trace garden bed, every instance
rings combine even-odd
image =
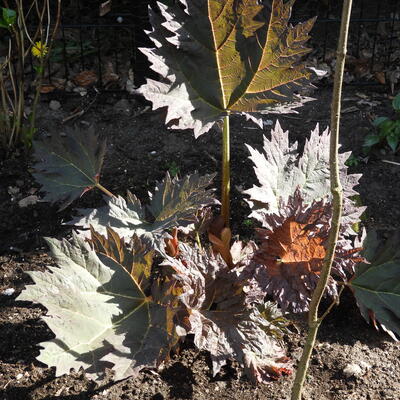
[[[17,154],[0,162],[0,386],[1,400],[50,399],[154,399],[254,399],[285,400],[289,393],[292,376],[264,386],[253,387],[234,364],[227,366],[216,377],[212,376],[208,353],[199,353],[189,342],[158,371],[143,371],[139,377],[112,384],[107,381],[97,387],[78,372],[56,378],[53,371],[35,360],[39,352],[38,343],[52,338],[52,333],[39,318],[46,312],[42,307],[23,302],[15,302],[15,298],[30,280],[24,271],[43,270],[52,263],[42,236],[65,237],[71,230],[61,224],[71,219],[77,208],[99,206],[103,200],[98,192],[90,192],[71,207],[58,214],[56,206],[40,203],[21,207],[29,196],[34,203],[38,187],[29,173],[33,160]],[[142,199],[166,173],[183,175],[197,171],[203,174],[218,171],[221,142],[219,132],[213,130],[195,140],[192,132],[167,130],[164,125],[164,114],[151,112],[137,99],[124,99],[109,94],[99,97],[86,114],[79,119],[71,119],[65,125],[79,125],[83,134],[92,123],[107,140],[108,148],[102,179],[103,184],[114,193],[123,195],[128,188]],[[345,292],[341,303],[323,323],[315,350],[304,399],[361,400],[398,399],[400,395],[400,345],[383,333],[377,332],[362,319],[352,296]],[[343,113],[341,133],[343,150],[353,150],[358,159],[351,172],[364,173],[358,189],[363,204],[368,206],[364,222],[365,226],[379,230],[387,238],[400,223],[399,187],[400,166],[383,161],[400,161],[388,148],[375,149],[367,158],[362,155],[362,140],[373,128],[370,122],[376,116],[389,115],[390,101],[385,93],[375,93],[375,89],[346,88],[343,97]],[[248,218],[249,210],[240,191],[251,187],[256,182],[244,143],[261,149],[263,133],[269,136],[269,127],[262,131],[241,119],[232,119],[232,231],[243,239],[251,239],[255,225]],[[329,123],[331,89],[321,88],[315,92],[316,101],[308,104],[297,114],[279,117],[282,127],[289,130],[292,141],[298,140],[301,145],[318,122],[324,129]],[[47,101],[41,103],[38,122],[42,135],[65,129],[61,121],[81,105],[78,98],[59,99],[61,109],[51,110]],[[300,331],[284,339],[290,358],[298,360],[305,334],[305,318],[299,317],[296,323]],[[358,364],[362,370],[360,374],[350,375],[347,364]],[[214,187],[219,188],[218,176]]]

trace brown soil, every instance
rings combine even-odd
[[[281,400],[288,398],[292,377],[254,388],[243,376],[240,369],[234,364],[228,366],[214,378],[210,371],[210,361],[207,354],[197,352],[190,343],[159,370],[144,371],[137,377],[113,384],[107,381],[98,387],[78,372],[56,378],[53,371],[34,359],[39,353],[39,343],[52,338],[52,333],[40,318],[47,311],[42,307],[23,302],[16,302],[15,298],[30,281],[24,270],[43,270],[51,261],[42,236],[62,237],[69,233],[61,223],[71,218],[77,208],[99,206],[102,201],[100,193],[90,192],[63,213],[57,213],[56,207],[43,203],[21,208],[17,202],[34,193],[37,186],[28,172],[33,160],[18,154],[0,163],[0,400],[8,400],[149,399],[258,399]],[[168,169],[181,175],[194,172],[209,173],[218,170],[220,135],[215,130],[195,140],[190,131],[170,131],[164,127],[162,114],[149,112],[135,116],[144,106],[134,100],[130,100],[131,111],[127,112],[114,104],[120,99],[108,95],[101,98],[77,124],[85,131],[88,124],[95,124],[108,141],[108,153],[102,176],[103,185],[115,193],[124,194],[127,188],[143,199]],[[400,345],[383,333],[377,332],[363,320],[350,293],[345,293],[341,303],[323,323],[307,380],[305,399],[331,400],[400,399]],[[400,166],[384,163],[382,159],[400,162],[400,158],[385,148],[373,151],[366,163],[362,161],[351,171],[364,173],[359,189],[362,202],[369,207],[364,223],[369,228],[378,228],[385,237],[400,225],[399,182]],[[263,133],[268,135],[268,129],[263,132],[242,120],[234,119],[232,126],[232,173],[233,179],[232,208],[232,230],[243,238],[251,238],[253,229],[246,220],[249,211],[238,189],[251,187],[255,179],[244,143],[261,148]],[[390,107],[387,97],[370,89],[350,89],[344,93],[342,136],[343,149],[362,155],[362,138],[373,129],[369,120],[374,115],[388,115]],[[289,129],[292,139],[302,142],[318,121],[323,129],[329,122],[330,89],[321,89],[316,92],[317,101],[304,107],[300,114],[279,117],[283,128]],[[76,107],[78,99],[61,99],[62,110],[50,111],[46,102],[42,103],[38,121],[43,131],[50,132],[64,129],[60,121]],[[297,361],[304,341],[304,320],[299,318],[300,331],[285,339],[289,356]],[[364,376],[347,378],[343,371],[347,363],[368,363]],[[357,104],[365,94],[368,101],[376,101],[377,105]],[[1,293],[10,287],[16,292],[10,296]]]

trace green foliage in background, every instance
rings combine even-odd
[[[374,120],[373,124],[376,128],[377,133],[373,133],[366,136],[363,145],[366,151],[369,151],[373,146],[378,145],[382,145],[387,144],[395,154],[399,150],[400,136],[400,93],[392,100],[392,107],[396,114],[394,118],[384,117],[379,117]]]

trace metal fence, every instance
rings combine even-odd
[[[148,63],[137,48],[151,46],[144,31],[149,28],[147,18],[147,3],[152,0],[113,0],[112,10],[104,16],[99,17],[99,0],[64,0],[61,27],[47,70],[48,81],[50,85],[62,83],[68,87],[68,81],[75,82],[77,86],[86,79],[96,81],[97,86],[107,90],[126,90],[128,84],[139,85],[150,73]],[[349,57],[347,71],[347,81],[355,83],[389,83],[396,85],[395,76],[400,80],[400,0],[354,0],[349,46]],[[298,0],[294,5],[293,22],[300,21],[318,14],[318,19],[312,34],[312,43],[313,51],[309,57],[316,63],[323,63],[333,69],[334,55],[337,42],[342,0]]]

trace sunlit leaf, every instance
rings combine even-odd
[[[206,189],[212,182],[215,175],[200,176],[195,174],[180,179],[176,178],[171,179],[168,173],[162,182],[157,184],[154,192],[151,196],[150,204],[147,208],[152,218],[147,218],[146,209],[135,196],[128,192],[127,201],[120,196],[106,199],[107,205],[98,209],[80,210],[82,215],[69,223],[87,229],[91,226],[98,233],[105,235],[107,227],[111,227],[119,236],[129,239],[135,234],[148,236],[149,240],[153,240],[154,236],[160,236],[167,230],[179,226],[186,226],[195,221],[197,211],[208,205],[216,203],[213,194],[213,189]]]
[[[291,362],[285,357],[285,353],[274,335],[270,334],[271,322],[266,320],[257,308],[247,302],[246,295],[244,288],[246,282],[241,279],[237,270],[229,268],[220,256],[215,256],[197,248],[192,248],[185,244],[180,244],[179,258],[168,257],[163,264],[174,269],[176,279],[181,282],[184,292],[179,298],[185,306],[177,315],[177,326],[184,332],[194,334],[194,344],[200,349],[210,351],[212,360],[214,375],[219,372],[222,366],[229,360],[235,359],[244,366],[249,379],[255,382],[265,382],[291,372]],[[263,304],[263,295],[256,300]]]
[[[261,290],[266,295],[270,295],[284,311],[299,312],[307,311],[311,297],[319,279],[326,253],[325,248],[329,234],[332,211],[331,203],[326,200],[315,201],[308,206],[303,202],[301,190],[297,189],[294,196],[290,196],[287,202],[281,202],[278,213],[263,213],[262,228],[257,229],[260,244],[254,258],[255,263],[248,266],[249,274],[254,285],[252,290]],[[337,296],[337,279],[344,281],[353,273],[355,264],[363,260],[358,254],[361,249],[344,235],[345,230],[342,226],[336,248],[331,274],[327,284],[327,294],[331,296]]]
[[[39,141],[34,141],[34,156],[37,161],[34,167],[35,171],[33,175],[38,182],[42,185],[42,190],[46,192],[45,201],[54,202],[60,202],[60,209],[66,208],[69,204],[99,183],[99,177],[105,152],[105,140],[99,140],[92,127],[85,131],[79,130],[70,130],[64,137],[59,134],[54,134],[49,138],[45,138]]]
[[[389,334],[396,339],[395,334],[400,337],[400,231],[394,231],[385,243],[379,241],[376,232],[369,232],[364,243],[364,255],[368,262],[360,264],[356,269],[355,276],[349,284],[353,290],[359,307],[363,316],[369,323],[370,319],[376,328],[378,323]]]
[[[77,370],[82,367],[91,379],[103,379],[105,368],[112,368],[115,373],[114,379],[120,379],[136,374],[141,368],[157,366],[168,355],[170,347],[176,343],[176,336],[171,324],[172,315],[168,305],[153,299],[134,271],[128,272],[119,262],[105,254],[95,252],[78,237],[74,236],[72,242],[49,239],[48,242],[58,267],[48,267],[51,272],[28,272],[35,284],[27,286],[17,300],[40,303],[47,308],[47,315],[43,318],[55,335],[55,339],[41,343],[42,348],[38,360],[49,366],[55,366],[57,376],[70,372],[71,367]]]
[[[216,121],[229,113],[245,114],[249,118],[255,121],[257,117],[246,113],[275,113],[292,112],[310,99],[297,94],[308,85],[314,72],[299,61],[311,50],[305,46],[314,19],[292,27],[289,22],[294,1],[274,0],[264,4],[256,0],[179,0],[176,5],[168,7],[159,3],[161,15],[150,10],[150,19],[153,29],[148,33],[156,48],[142,50],[148,57],[154,71],[161,75],[162,81],[149,80],[138,91],[153,103],[153,109],[168,107],[166,122],[171,122],[173,128],[181,129],[192,128],[197,136],[208,131]]]
[[[154,225],[159,229],[167,229],[173,226],[185,226],[196,221],[195,215],[197,211],[208,205],[217,203],[213,197],[213,190],[208,188],[212,182],[216,174],[201,176],[197,174],[187,175],[181,179],[175,178],[172,180],[168,172],[165,178],[162,182],[158,183],[153,194],[151,194],[151,200],[148,209],[154,218]]]
[[[280,209],[280,202],[286,203],[290,196],[294,196],[296,189],[299,188],[303,203],[308,204],[315,200],[331,197],[329,163],[329,140],[330,133],[328,129],[320,133],[318,124],[312,132],[309,139],[307,139],[304,147],[303,154],[299,154],[297,142],[289,144],[289,131],[283,131],[278,121],[271,131],[271,139],[264,137],[263,153],[247,145],[250,152],[250,158],[254,164],[254,170],[259,183],[244,192],[250,196],[248,202],[252,210],[250,216],[261,222],[264,220],[264,214],[279,213]],[[362,174],[347,174],[348,167],[344,164],[350,155],[350,151],[339,154],[340,179],[344,192],[344,206],[342,224],[347,226],[350,234],[352,231],[352,226],[359,221],[360,216],[364,211],[366,207],[357,207],[352,197],[359,194],[354,190]]]
[[[124,267],[127,271],[140,286],[144,292],[147,290],[150,285],[150,275],[155,251],[147,242],[143,242],[137,235],[133,235],[132,240],[127,244],[111,228],[107,227],[107,237],[102,236],[91,227],[91,237],[88,241],[94,250],[98,253],[104,254],[111,258]]]

